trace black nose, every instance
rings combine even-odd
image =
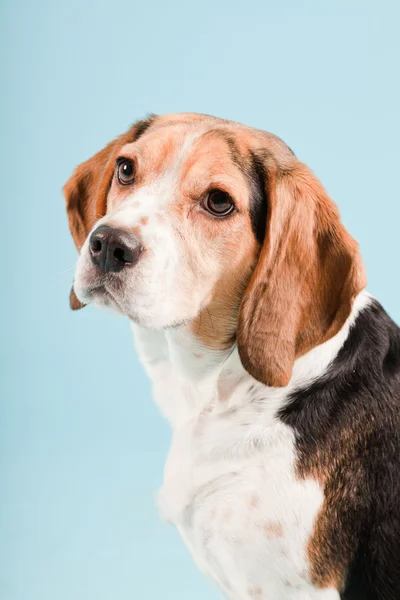
[[[101,225],[91,234],[89,242],[89,249],[92,262],[104,273],[121,271],[123,268],[136,263],[142,250],[140,242],[136,236],[120,229],[116,229],[105,225]]]

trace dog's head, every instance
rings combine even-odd
[[[317,179],[280,139],[271,134],[205,115],[183,114],[149,118],[136,124],[93,157],[79,166],[64,187],[70,230],[80,253],[70,307],[77,308],[88,303],[111,307],[144,327],[159,328],[186,325],[206,344],[214,348],[226,348],[236,340],[243,365],[256,379],[274,387],[288,384],[295,359],[337,333],[349,315],[354,297],[365,287],[365,276],[357,245],[341,223],[337,209]]]

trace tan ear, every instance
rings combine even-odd
[[[88,234],[98,219],[105,215],[107,196],[110,187],[119,150],[123,145],[137,140],[150,126],[156,118],[155,114],[150,116],[146,119],[135,123],[126,133],[119,136],[91,158],[79,165],[64,186],[63,191],[65,198],[69,227],[76,246],[80,252]],[[72,287],[70,295],[70,307],[74,310],[84,307],[77,298]]]
[[[297,162],[292,168],[282,171],[275,167],[268,168],[266,173],[268,205],[265,239],[256,268],[251,278],[240,308],[238,330],[238,348],[243,365],[252,376],[269,386],[282,387],[289,383],[295,359],[334,336],[343,325],[350,313],[354,298],[366,285],[364,270],[357,243],[349,234],[341,222],[337,207],[330,199],[319,181],[304,164]]]

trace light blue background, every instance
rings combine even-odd
[[[237,120],[278,133],[314,169],[340,207],[346,225],[360,242],[369,275],[369,287],[396,320],[400,321],[398,268],[400,91],[399,84],[399,5],[398,1],[268,1],[140,2],[9,0],[2,3],[1,28],[3,82],[1,97],[1,230],[2,252],[1,303],[2,337],[1,350],[0,461],[0,595],[3,600],[217,599],[219,593],[199,574],[174,530],[158,519],[154,494],[160,484],[170,433],[151,401],[150,387],[133,350],[128,324],[125,320],[91,308],[72,314],[67,303],[77,253],[68,232],[61,188],[74,167],[147,112],[199,111]]]

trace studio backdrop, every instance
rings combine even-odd
[[[398,260],[400,207],[398,187],[400,120],[398,1],[264,1],[140,2],[5,0],[0,9],[2,80],[1,107],[1,254],[0,467],[0,595],[3,600],[105,600],[216,599],[221,596],[197,569],[175,530],[158,517],[156,493],[162,482],[163,466],[170,440],[170,429],[152,403],[150,384],[134,352],[128,320],[90,307],[73,314],[68,307],[77,254],[68,228],[61,188],[77,164],[91,156],[136,120],[150,113],[197,112],[212,114],[276,133],[312,168],[339,206],[344,223],[360,244],[368,275],[368,287],[395,320],[400,321]]]

